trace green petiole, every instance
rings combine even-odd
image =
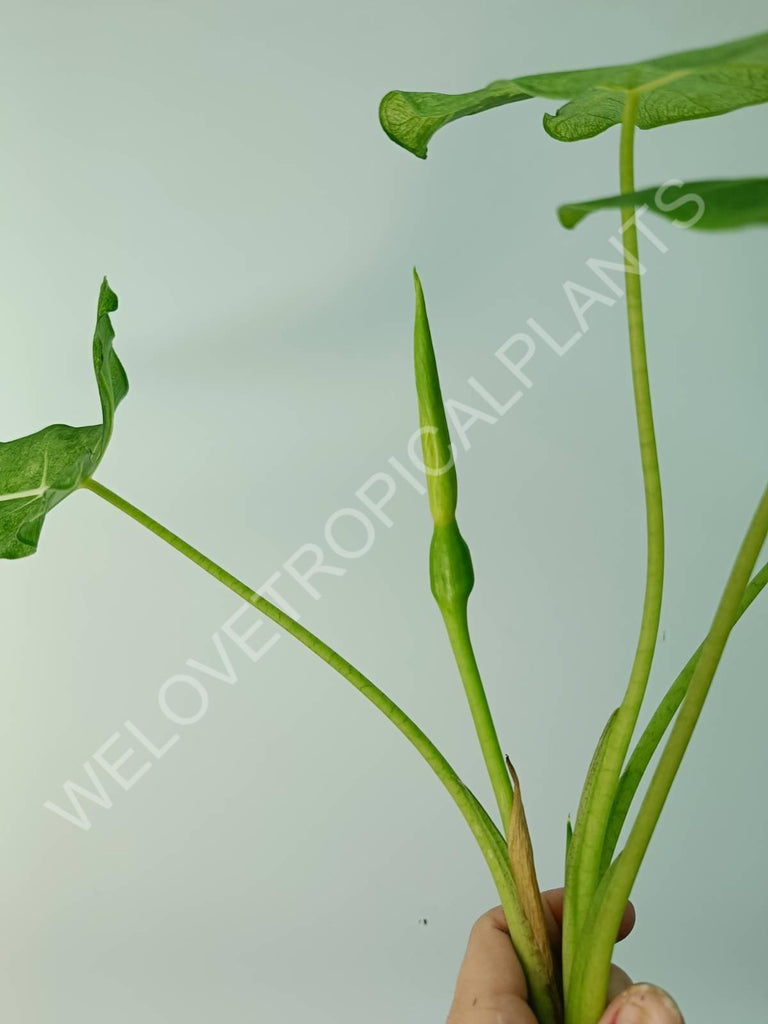
[[[562,1022],[562,996],[556,975],[535,869],[532,846],[516,778],[514,793],[507,768],[514,777],[514,768],[503,756],[472,645],[467,616],[468,600],[474,585],[474,574],[469,549],[460,532],[456,519],[458,483],[424,296],[418,275],[414,269],[416,300],[414,332],[414,359],[420,426],[430,508],[434,524],[429,557],[431,590],[442,615],[462,681],[486,766],[500,810],[503,833],[508,839],[504,852],[505,862],[509,865],[517,896],[517,904],[526,921],[526,938],[531,944],[533,974],[526,964],[529,988],[537,993],[531,1003],[550,1020]]]
[[[695,727],[730,633],[741,613],[741,608],[752,571],[768,534],[768,490],[767,486],[746,533],[689,683],[686,695],[624,848],[603,877],[603,882],[589,910],[583,934],[589,938],[578,947],[573,965],[565,1020],[571,1024],[595,1024],[604,1011],[611,955],[622,914],[669,792]]]
[[[434,527],[430,550],[430,579],[432,592],[443,617],[501,816],[503,834],[507,836],[513,803],[513,791],[471,642],[467,615],[468,599],[475,582],[470,553],[456,523],[457,479],[424,296],[418,275],[414,269],[416,300],[414,332],[414,360],[423,452],[430,506]]]
[[[586,914],[601,878],[605,835],[625,759],[640,711],[652,664],[660,621],[664,568],[664,531],[661,487],[646,355],[640,276],[629,269],[639,264],[639,249],[633,206],[621,209],[623,243],[629,262],[625,271],[626,301],[633,386],[645,495],[647,534],[647,556],[645,593],[639,638],[626,692],[609,733],[604,738],[599,767],[577,818],[574,833],[574,850],[579,849],[571,864],[571,875],[566,880],[564,970],[566,997],[574,957],[584,931]],[[625,94],[620,146],[620,188],[622,193],[634,193],[634,132],[640,96],[635,90]]]
[[[529,926],[520,904],[508,859],[505,840],[484,809],[431,740],[392,700],[358,669],[290,616],[191,545],[125,499],[92,478],[86,478],[79,484],[134,520],[194,563],[296,639],[348,681],[392,722],[429,765],[453,799],[479,845],[498,890],[514,943],[523,964],[541,1024],[559,1024],[557,1012],[547,985],[546,972],[532,938]]]
[[[642,778],[654,753],[686,694],[704,646],[703,641],[681,671],[655,711],[639,739],[623,773],[618,787],[605,837],[601,875],[607,870],[611,860],[630,806]],[[747,587],[738,609],[736,620],[737,622],[768,583],[768,562],[754,576]]]
[[[282,610],[188,543],[131,503],[91,477],[81,483],[81,487],[92,492],[134,520],[202,569],[301,643],[348,681],[390,720],[423,757],[441,781],[459,807],[475,835],[483,837],[482,846],[487,846],[488,821],[482,820],[478,810],[480,804],[471,795],[456,773],[438,749],[418,726],[392,700],[361,672],[311,632]],[[503,844],[505,839],[499,833],[499,841]]]
[[[606,750],[609,738],[615,730],[619,708],[612,712],[602,732],[588,769],[576,817],[576,826],[567,836],[562,951],[564,994],[568,993],[568,980],[581,936],[580,927],[586,917],[593,893],[583,890],[580,884],[584,854],[585,821],[594,797],[594,792],[604,767]]]

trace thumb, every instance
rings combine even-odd
[[[598,1024],[684,1024],[680,1010],[672,998],[665,992],[654,985],[647,983],[638,983],[627,988],[610,1003]]]

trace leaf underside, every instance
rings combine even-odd
[[[631,193],[566,204],[558,208],[558,217],[565,228],[573,228],[590,213],[605,209],[647,206],[650,210],[683,226],[703,230],[723,230],[768,224],[768,178],[752,178],[668,183]]]
[[[93,342],[93,362],[102,411],[102,423],[78,428],[61,424],[51,425],[33,434],[8,442],[0,442],[0,557],[12,559],[28,556],[35,552],[46,515],[93,473],[101,460],[111,437],[115,410],[128,391],[127,375],[112,347],[114,334],[109,314],[118,308],[118,299],[104,278],[98,300],[96,327]]]
[[[415,155],[425,159],[430,138],[442,127],[453,120],[503,105],[536,97],[569,101],[554,114],[544,116],[544,129],[558,141],[575,141],[593,137],[620,122],[627,92],[640,94],[636,125],[644,129],[726,113],[739,108],[768,101],[768,32],[721,45],[693,50],[636,63],[520,77],[495,81],[485,88],[461,94],[391,91],[381,101],[379,113],[382,128],[394,141]]]

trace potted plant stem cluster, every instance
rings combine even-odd
[[[626,690],[608,715],[588,769],[575,822],[566,826],[565,885],[562,953],[551,949],[517,774],[497,733],[472,646],[467,611],[474,580],[470,551],[457,525],[457,476],[423,290],[415,272],[414,358],[418,413],[433,530],[429,554],[430,583],[453,651],[497,805],[493,810],[484,807],[425,733],[384,691],[332,648],[244,582],[95,478],[112,434],[117,407],[129,391],[126,373],[113,347],[117,298],[105,278],[99,291],[92,359],[101,407],[101,422],[86,426],[50,425],[31,435],[0,443],[0,556],[14,560],[36,552],[46,516],[75,490],[83,489],[113,506],[185,556],[316,654],[382,712],[422,756],[452,798],[476,840],[496,886],[513,943],[525,973],[531,1005],[540,1024],[596,1024],[605,1009],[611,958],[622,916],[667,797],[695,727],[731,631],[768,583],[768,564],[759,560],[768,532],[768,488],[744,514],[744,535],[734,541],[732,568],[709,621],[702,623],[702,642],[679,673],[639,736],[635,735],[658,639],[664,575],[664,517],[644,328],[638,222],[641,214],[654,213],[696,231],[730,230],[768,223],[768,178],[668,182],[638,189],[635,184],[634,155],[637,130],[717,115],[768,101],[768,33],[725,44],[630,64],[510,78],[466,94],[390,91],[381,102],[380,121],[390,139],[422,159],[433,134],[453,120],[534,97],[565,102],[553,113],[544,114],[544,130],[557,141],[576,142],[617,127],[619,188],[614,196],[564,203],[557,212],[563,227],[572,228],[591,213],[608,210],[620,218],[630,363],[647,521],[647,572],[638,641]],[[657,749],[661,754],[631,819],[634,798]]]

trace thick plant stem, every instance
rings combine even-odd
[[[514,945],[523,965],[535,1011],[541,1024],[560,1024],[555,1002],[547,987],[545,968],[535,947],[526,918],[520,906],[507,857],[506,842],[484,809],[434,744],[408,716],[368,678],[334,650],[284,612],[150,516],[91,477],[80,485],[97,495],[141,525],[194,563],[300,642],[349,682],[390,720],[421,755],[441,781],[462,814],[483,853],[499,893]]]
[[[567,1017],[568,1024],[596,1024],[604,1010],[612,952],[621,918],[633,885],[669,792],[695,727],[730,633],[737,620],[751,573],[768,533],[768,486],[764,492],[741,546],[689,684],[688,690],[624,848],[608,870],[587,918],[585,932],[590,938],[579,949],[574,965]]]
[[[513,793],[509,776],[471,642],[466,606],[450,611],[444,611],[443,616],[454,655],[460,674],[486,766],[501,816],[503,834],[507,835],[512,811]]]
[[[600,880],[604,838],[624,762],[636,724],[648,682],[658,634],[661,610],[664,567],[664,534],[662,496],[647,364],[639,266],[639,250],[634,208],[622,208],[622,236],[627,262],[625,273],[626,302],[633,387],[645,496],[647,548],[645,592],[638,643],[626,691],[605,746],[598,776],[594,782],[589,802],[581,821],[577,820],[574,838],[581,827],[580,856],[573,861],[574,877],[566,880],[566,901],[564,927],[564,977],[567,991],[570,970],[589,907]],[[634,136],[639,94],[630,90],[626,95],[620,142],[620,190],[624,194],[634,192]]]

